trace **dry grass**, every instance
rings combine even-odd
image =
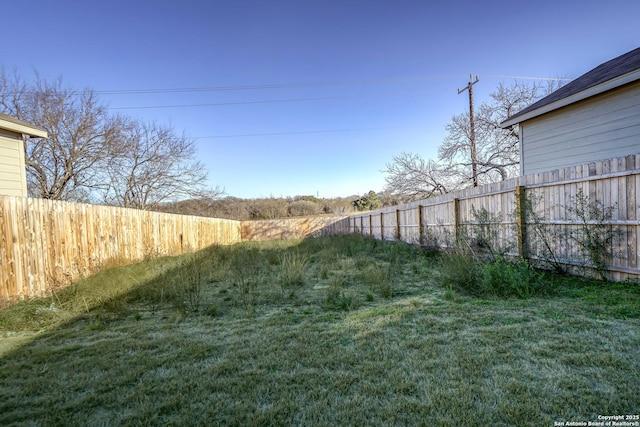
[[[306,425],[553,425],[554,421],[595,421],[598,414],[635,414],[640,406],[640,292],[635,284],[611,284],[550,276],[556,292],[524,300],[474,297],[449,291],[441,284],[440,261],[414,248],[351,237],[251,244],[211,248],[188,257],[153,260],[128,268],[108,271],[77,284],[76,296],[59,305],[51,298],[36,307],[59,308],[54,314],[33,308],[35,301],[0,310],[0,328],[7,334],[22,334],[30,330],[42,330],[37,336],[0,356],[0,425]],[[286,284],[296,292],[282,292],[288,264],[281,261],[305,254],[303,280]],[[195,285],[198,289],[198,307],[188,302]],[[91,291],[100,285],[100,295],[90,299]],[[330,304],[330,289],[337,293]],[[81,310],[83,297],[89,307]]]

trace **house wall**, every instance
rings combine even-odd
[[[0,128],[0,195],[5,195],[26,197],[27,195],[24,152],[22,136],[17,134]]]
[[[640,82],[633,83],[524,122],[520,124],[522,147],[521,175],[528,175],[604,159],[640,153]]]

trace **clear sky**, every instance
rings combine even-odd
[[[15,70],[29,81],[35,69],[46,79],[61,77],[70,88],[93,88],[112,109],[143,120],[170,124],[195,139],[199,158],[208,167],[211,186],[221,185],[229,195],[246,198],[313,194],[322,197],[348,196],[384,189],[384,165],[403,150],[434,158],[451,116],[467,111],[469,98],[456,92],[467,84],[471,72],[481,79],[474,87],[476,103],[484,101],[500,82],[511,83],[514,76],[549,77],[577,77],[601,63],[640,46],[640,2],[633,0],[444,1],[436,0],[287,0],[183,0],[179,1],[93,0],[3,0],[0,61],[7,71]]]

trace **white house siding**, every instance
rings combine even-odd
[[[528,175],[604,159],[640,153],[640,82],[636,82],[521,123],[522,159],[522,175]]]
[[[27,193],[26,182],[24,153],[22,137],[12,133],[6,132],[0,129],[0,194],[4,195],[19,196],[26,197]]]

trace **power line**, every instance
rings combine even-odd
[[[208,86],[196,87],[170,88],[128,89],[96,90],[95,94],[114,95],[145,94],[179,93],[200,92],[233,91],[262,90],[317,87],[336,86],[361,85],[387,83],[398,83],[416,81],[447,79],[456,79],[466,75],[456,74],[448,75],[429,75],[383,79],[340,81],[316,82],[302,82],[243,85]],[[558,80],[567,81],[573,79],[567,78],[503,75],[496,74],[479,74],[483,77],[490,78],[510,78],[524,80],[544,80],[549,81]]]
[[[358,80],[344,81],[282,83],[282,84],[273,83],[267,84],[237,85],[210,86],[172,88],[127,89],[92,90],[93,93],[103,95],[127,95],[150,94],[179,93],[202,92],[233,91],[267,90],[272,89],[306,88],[315,87],[341,86],[358,85],[363,85],[387,83],[398,83],[431,80],[440,80],[457,79],[467,75],[459,74],[450,74],[446,75],[429,75],[400,77],[385,79]],[[522,76],[491,74],[480,74],[480,76],[487,78],[510,78],[524,80],[541,80],[552,81],[556,80],[567,81],[573,80],[570,78],[546,77]],[[137,108],[154,108],[152,107],[134,107]],[[81,95],[82,91],[74,94]],[[30,90],[26,93],[32,93]],[[161,106],[158,108],[166,108]]]
[[[425,76],[412,76],[383,79],[367,79],[344,81],[310,82],[275,83],[263,84],[237,85],[207,86],[172,88],[123,89],[92,90],[93,93],[101,95],[127,95],[150,94],[180,93],[201,92],[238,91],[301,88],[337,86],[362,85],[386,83],[396,83],[427,80],[448,79],[459,78],[461,75],[427,75]],[[76,95],[81,95],[84,91],[76,91],[72,93]],[[31,90],[25,93],[33,93]]]
[[[343,96],[320,97],[291,98],[283,99],[275,99],[248,101],[239,101],[212,103],[175,104],[139,106],[105,107],[110,110],[123,110],[146,109],[186,108],[191,107],[225,106],[258,104],[279,103],[296,102],[313,101],[330,100],[347,99],[378,98],[381,96],[371,95],[341,95]],[[407,95],[415,96],[415,91],[405,93],[394,91],[392,96]],[[444,91],[448,89],[440,89]]]
[[[148,94],[177,93],[202,92],[233,91],[261,90],[278,89],[302,88],[315,87],[339,86],[360,85],[388,83],[398,83],[416,81],[460,78],[462,75],[430,75],[381,79],[341,81],[315,82],[297,82],[277,84],[276,83],[256,85],[238,85],[216,86],[189,87],[177,88],[127,89],[98,90],[94,91],[96,94],[113,95]]]
[[[349,128],[343,129],[321,130],[288,131],[282,132],[263,133],[243,134],[220,135],[191,137],[194,139],[214,139],[225,138],[248,137],[271,136],[293,135],[300,134],[311,134],[330,133],[349,132],[362,131],[375,130],[390,129],[395,127],[371,127],[367,128]]]
[[[98,90],[94,93],[101,94],[114,95],[133,94],[177,93],[190,92],[236,91],[249,90],[279,89],[308,87],[323,86],[330,85],[330,83],[288,83],[286,84],[245,85],[231,86],[189,87],[191,88],[166,88],[144,89],[126,89],[104,90]]]
[[[570,81],[574,79],[572,78],[547,77],[520,76],[507,75],[491,74],[481,74],[479,75],[485,78],[510,78],[518,80],[530,80],[553,81]]]
[[[191,104],[167,105],[145,106],[115,107],[108,107],[108,109],[115,110],[142,109],[165,108],[176,108],[197,107],[216,106],[239,105],[274,103],[299,102],[304,101],[312,101],[336,99],[342,99],[349,98],[349,96],[336,96],[334,97],[325,97],[303,98],[279,99],[270,100],[250,101],[229,102],[213,103]]]

